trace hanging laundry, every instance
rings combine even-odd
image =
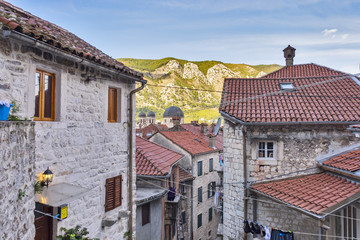
[[[265,228],[263,225],[260,225],[260,235],[261,237],[265,237],[266,233]]]
[[[260,234],[261,232],[260,227],[256,222],[252,222],[250,223],[251,233],[256,234]]]
[[[221,155],[220,154],[219,159],[220,166],[223,166],[223,156]]]
[[[270,240],[271,236],[270,228],[266,226],[265,227],[265,234],[264,239],[266,240]]]
[[[251,232],[251,228],[249,223],[247,219],[245,219],[244,222],[244,229],[245,233],[250,233]]]
[[[290,231],[286,232],[276,229],[273,228],[271,232],[271,236],[270,240],[294,240],[294,236],[293,232]]]
[[[214,203],[215,207],[219,206],[217,205],[218,197],[219,193],[217,192],[215,192]]]

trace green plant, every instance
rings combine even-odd
[[[34,186],[34,190],[36,194],[37,192],[39,194],[43,192],[43,187],[40,181],[37,181]]]
[[[58,235],[56,238],[59,240],[98,240],[97,238],[93,239],[85,236],[89,234],[87,228],[81,228],[78,224],[75,228],[67,229],[62,227],[60,230],[66,232],[62,235]]]
[[[11,101],[12,106],[10,110],[10,112],[8,117],[8,121],[22,121],[22,120],[18,115],[18,114],[20,110],[20,105],[14,100]]]
[[[24,196],[25,198],[25,193],[26,193],[24,188],[24,190],[20,189],[18,191],[18,200],[22,200],[23,198]]]

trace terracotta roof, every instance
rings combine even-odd
[[[78,37],[72,33],[56,25],[31,14],[5,1],[0,0],[0,28],[5,29],[12,30],[26,35],[34,39],[62,50],[70,54],[85,58],[91,61],[126,74],[142,79],[142,74],[131,69],[125,66],[121,63],[107,55],[88,43]]]
[[[360,193],[360,185],[352,182],[344,178],[328,173],[320,173],[311,175],[303,176],[291,179],[287,179],[266,183],[261,183],[252,185],[251,188],[260,192],[271,198],[279,200],[308,212],[320,215],[332,211],[336,207],[340,206],[346,202],[345,200],[356,195],[356,194]]]
[[[199,154],[216,151],[217,149],[210,148],[209,145],[208,141],[204,141],[203,139],[189,131],[184,130],[186,131],[161,131],[160,133],[162,134],[167,138],[188,152],[193,155]]]
[[[208,136],[205,135],[201,133],[201,127],[200,125],[188,124],[181,124],[182,127],[188,131],[192,132],[194,134],[200,138],[201,138],[201,140],[208,143]],[[215,141],[216,147],[217,149],[222,150],[223,150],[223,138],[222,131],[219,131]],[[212,131],[211,126],[208,126],[208,133],[212,133]]]
[[[353,172],[360,170],[360,149],[355,149],[357,150],[350,151],[337,156],[335,156],[323,162],[322,164],[325,165],[344,170],[348,171]]]
[[[180,177],[179,175],[179,181],[181,182],[191,180],[192,180],[196,177],[193,176],[187,171],[180,166],[179,173]]]
[[[151,142],[140,137],[136,137],[136,174],[140,175],[163,176],[169,173],[171,166],[183,157],[183,155],[152,142]]]
[[[243,122],[254,123],[277,123],[310,122],[347,122],[351,123],[360,121],[360,87],[357,82],[348,75],[342,75],[338,72],[312,64],[301,65],[302,74],[297,78],[265,78],[243,79],[225,79],[221,104],[220,111]],[[292,83],[296,90],[294,91],[280,91],[280,83]],[[287,69],[291,69],[287,67],[282,71],[280,70],[273,75],[287,76]],[[308,77],[305,75],[311,75],[316,73],[325,75],[314,77]],[[338,74],[338,76],[327,76],[324,72],[330,74]],[[292,76],[294,71],[289,71],[288,76]],[[316,71],[312,71],[315,67]]]
[[[335,76],[344,75],[345,73],[340,71],[334,70],[330,68],[312,63],[308,64],[303,64],[288,66],[286,66],[278,70],[268,74],[260,78],[293,78],[306,77],[327,76]]]
[[[149,125],[139,130],[139,132],[141,132],[143,137],[145,138],[149,138],[150,137],[157,132],[160,131],[168,130],[168,127],[164,124],[149,124]]]

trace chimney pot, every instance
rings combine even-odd
[[[209,147],[215,149],[216,147],[216,136],[210,133],[209,135],[208,133],[209,141]]]
[[[286,66],[292,66],[293,64],[293,60],[295,56],[295,53],[296,49],[292,47],[289,45],[287,45],[289,46],[284,49],[283,49],[285,60],[286,58]]]

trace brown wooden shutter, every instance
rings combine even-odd
[[[105,210],[106,212],[111,210],[119,206],[121,206],[122,202],[122,177],[121,175],[119,176],[107,179],[106,180],[106,191]]]

